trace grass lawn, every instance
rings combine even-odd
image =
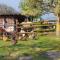
[[[4,60],[4,56],[10,56],[15,58],[15,57],[19,56],[28,55],[32,55],[33,56],[33,60],[48,60],[50,59],[40,54],[43,52],[45,52],[49,50],[60,50],[60,38],[57,38],[53,36],[39,36],[38,39],[34,40],[21,41],[17,41],[19,42],[14,46],[12,45],[11,41],[5,41],[7,42],[0,40],[0,60]]]

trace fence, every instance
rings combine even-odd
[[[33,38],[37,36],[39,34],[45,34],[45,35],[49,32],[54,32],[56,28],[56,25],[54,24],[50,25],[52,24],[45,24],[41,25],[40,23],[32,23],[31,26],[27,27],[31,29],[32,27],[32,31],[20,32],[16,33],[21,36],[22,35],[26,34],[28,38],[29,36],[30,38],[33,37]],[[18,23],[17,29],[19,29],[23,28],[24,29],[23,25],[22,27],[23,24],[19,24]],[[24,24],[25,25],[30,25],[28,24]]]
[[[55,24],[49,25],[51,24],[45,24],[41,25],[40,23],[32,23],[31,26],[28,27],[27,31],[25,31],[21,32],[21,29],[22,27],[23,29],[22,30],[24,30],[24,28],[23,25],[21,24],[14,25],[16,26],[16,32],[18,33],[13,32],[15,33],[10,33],[12,34],[16,34],[17,39],[21,39],[29,37],[30,38],[35,38],[36,37],[38,33],[43,34],[45,34],[45,36],[48,32],[55,31],[55,26],[54,28]],[[2,36],[3,41],[5,39],[6,41],[7,37],[6,39],[7,36],[4,35],[4,34],[5,30],[3,28],[4,31],[0,31],[1,32],[3,33],[1,35],[0,33],[0,38]],[[28,31],[28,29],[33,29],[30,31]],[[27,25],[31,25],[29,24],[24,24]],[[10,37],[12,35],[8,35]],[[18,30],[19,30],[19,31],[18,32]]]

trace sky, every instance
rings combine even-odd
[[[43,15],[40,17],[44,20],[57,20],[57,17],[53,14],[55,13],[48,13]]]
[[[0,0],[0,4],[4,4],[13,8],[17,11],[20,11],[19,7],[18,9],[19,3],[22,1],[20,0]]]
[[[0,0],[0,4],[4,4],[13,8],[17,11],[20,12],[20,10],[18,6],[19,6],[19,2],[20,4],[22,0]],[[42,19],[47,20],[56,20],[57,19],[56,16],[55,17],[53,13],[47,13],[49,14],[44,14],[42,17]]]

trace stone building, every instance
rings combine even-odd
[[[20,24],[23,20],[24,22],[25,16],[22,15],[17,12],[12,8],[4,5],[0,5],[0,27],[1,27],[7,31],[8,32],[17,30],[16,29],[16,25],[19,21]]]

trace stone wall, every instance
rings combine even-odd
[[[0,17],[0,27],[1,27],[8,31],[8,30],[11,31],[9,30],[13,31],[14,29],[14,24],[15,26],[14,22],[14,18],[12,17],[8,17],[6,18]]]

